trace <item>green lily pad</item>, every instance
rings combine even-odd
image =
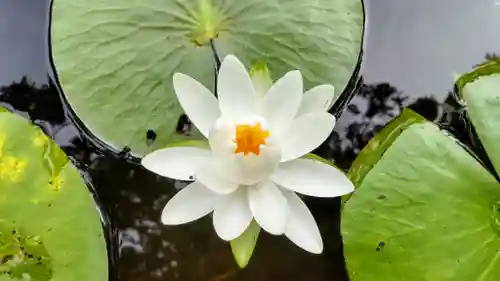
[[[64,281],[73,280],[108,281],[107,251],[99,214],[94,204],[92,197],[80,175],[60,148],[56,145],[39,129],[31,125],[27,120],[8,112],[0,112],[0,280]]]
[[[359,186],[364,177],[377,162],[400,134],[411,125],[416,124],[424,123],[426,119],[409,109],[404,109],[399,118],[392,121],[383,128],[367,145],[363,152],[359,154],[351,166],[347,174],[349,178],[354,184],[355,186]],[[353,194],[345,195],[350,197]]]
[[[458,142],[430,122],[417,122],[407,126],[402,132],[395,126],[392,133],[400,135],[385,146],[369,146],[361,152],[362,157],[378,156],[379,158],[370,169],[361,170],[360,180],[354,195],[344,206],[342,222],[342,231],[348,268],[352,281],[358,281],[379,279],[390,281],[402,280],[423,281],[497,280],[500,275],[500,241],[497,221],[499,210],[497,203],[500,198],[500,186],[492,175]],[[408,113],[395,120],[394,124],[408,123]],[[371,142],[385,142],[379,135]]]
[[[127,1],[115,0],[102,1],[54,0],[53,5],[51,38],[52,42],[52,52],[60,83],[72,108],[90,132],[111,147],[120,150],[127,145],[135,156],[140,156],[175,141],[200,137],[198,131],[187,137],[175,132],[177,121],[182,112],[172,88],[172,76],[174,72],[183,72],[200,81],[208,87],[213,89],[214,71],[214,59],[209,44],[212,38],[221,57],[230,53],[235,54],[248,66],[258,61],[265,61],[276,78],[293,69],[300,69],[305,77],[306,87],[326,83],[333,84],[340,95],[353,74],[360,53],[364,23],[362,0],[323,0],[313,1],[291,0],[255,0],[247,1],[207,0],[149,1],[131,0]],[[147,145],[146,132],[151,129],[158,133],[155,145]]]
[[[459,94],[466,104],[468,117],[470,118],[479,137],[485,149],[497,172],[500,173],[500,61],[490,61],[472,72],[465,75],[456,83],[459,88]]]
[[[350,200],[345,204],[342,227],[348,269],[353,281],[373,280],[374,276],[387,281],[406,280],[418,281],[471,280],[491,281],[499,279],[500,270],[500,185],[471,152],[445,132],[408,110],[395,120],[370,142],[355,162],[349,173],[358,188]],[[500,62],[493,61],[482,65],[458,79],[457,86],[466,106],[468,115],[497,172],[500,164],[498,145],[500,139],[499,106]]]

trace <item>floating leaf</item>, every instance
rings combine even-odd
[[[500,173],[500,61],[491,61],[481,66],[472,72],[465,75],[456,82],[461,96],[464,100],[467,108],[467,113],[481,141],[497,172]]]
[[[200,133],[194,132],[189,137],[176,133],[177,122],[182,111],[175,97],[172,85],[172,76],[175,71],[188,74],[212,89],[214,78],[214,59],[209,43],[212,38],[221,57],[230,53],[235,54],[248,66],[258,61],[265,61],[276,78],[293,69],[300,69],[305,77],[306,88],[319,84],[333,84],[339,94],[345,88],[355,69],[360,53],[364,21],[362,0],[323,0],[313,1],[291,0],[253,0],[249,1],[205,0],[151,1],[93,0],[54,0],[53,5],[51,38],[53,58],[63,90],[72,108],[90,132],[108,145],[120,151],[125,145],[131,148],[133,154],[140,156],[175,141],[200,137]],[[146,133],[149,129],[158,134],[154,145],[148,145]]]
[[[401,116],[387,124],[385,128],[378,133],[376,137],[370,140],[363,152],[356,158],[348,172],[348,176],[357,187],[360,184],[364,177],[369,171],[380,159],[385,152],[402,132],[411,125],[415,124],[424,123],[426,119],[409,109],[405,109],[401,114]]]
[[[169,144],[164,148],[175,147],[194,147],[208,149],[210,148],[210,145],[208,141],[206,140],[186,140],[188,141],[183,141]]]
[[[71,280],[86,280],[108,281],[107,251],[99,216],[90,193],[80,175],[60,148],[55,145],[41,130],[33,126],[26,120],[11,113],[4,112],[0,114],[0,265],[0,280],[66,281]]]
[[[500,186],[492,175],[454,139],[431,123],[419,123],[410,125],[402,132],[398,132],[396,126],[394,133],[400,135],[387,146],[387,150],[381,152],[382,146],[368,146],[361,155],[381,155],[379,159],[370,170],[365,170],[357,189],[351,199],[345,204],[342,221],[342,234],[344,239],[348,270],[353,281],[373,280],[374,275],[383,280],[391,281],[402,280],[422,281],[433,280],[437,281],[446,280],[464,281],[475,280],[497,280],[500,273],[500,241],[498,233],[492,223],[499,212],[496,203],[500,198]],[[393,122],[404,124],[408,121],[402,116]],[[377,142],[384,141],[377,135],[373,141]]]
[[[500,185],[496,180],[463,145],[435,126],[407,111],[395,120],[371,141],[356,160],[349,174],[359,188],[344,208],[342,229],[348,268],[353,281],[373,280],[373,276],[389,281],[404,280],[420,281],[435,280],[476,280],[489,281],[498,280],[500,273]],[[467,112],[485,148],[497,171],[500,163],[498,144],[500,140],[499,106],[500,62],[490,62],[459,78],[456,83],[467,106]]]
[[[340,170],[340,169],[335,166],[331,161],[324,158],[322,158],[322,157],[312,153],[308,153],[303,157],[312,160],[313,160],[327,164],[336,168]]]

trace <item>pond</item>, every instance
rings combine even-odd
[[[136,164],[126,151],[118,154],[106,150],[88,136],[77,129],[74,118],[59,90],[51,64],[48,30],[50,7],[49,0],[3,0],[0,7],[0,101],[2,105],[31,120],[45,131],[65,151],[76,166],[82,171],[102,213],[108,244],[111,280],[135,281],[142,280],[206,280],[211,281],[244,280],[348,280],[346,271],[340,234],[340,199],[307,198],[306,202],[319,225],[324,241],[324,252],[320,255],[308,254],[281,237],[262,234],[253,258],[246,270],[240,270],[234,261],[229,247],[214,232],[210,218],[205,218],[194,223],[176,227],[167,227],[160,224],[159,216],[167,201],[185,184],[157,176]],[[367,21],[360,76],[359,88],[350,100],[345,94],[345,110],[335,109],[339,116],[337,126],[327,142],[317,150],[320,155],[334,160],[339,167],[347,170],[356,156],[372,137],[389,121],[400,113],[404,107],[410,107],[427,118],[443,124],[492,168],[468,122],[463,119],[453,93],[453,73],[462,73],[500,52],[500,5],[493,0],[445,0],[439,1],[379,0],[366,2]]]

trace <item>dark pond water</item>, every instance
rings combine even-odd
[[[155,176],[127,160],[127,154],[115,155],[93,146],[87,137],[78,132],[54,82],[50,61],[47,32],[49,20],[49,0],[1,0],[0,8],[0,103],[40,126],[62,147],[85,176],[103,213],[109,243],[112,280],[136,281],[143,280],[223,281],[230,280],[294,280],[347,280],[339,228],[339,200],[308,198],[307,203],[319,224],[325,243],[324,254],[317,256],[311,255],[294,246],[284,238],[263,234],[249,267],[241,272],[233,261],[229,246],[215,236],[209,217],[188,225],[170,228],[159,224],[159,215],[166,202],[183,184]],[[346,170],[359,151],[373,135],[407,105],[430,119],[441,123],[477,153],[488,166],[487,158],[475,141],[474,132],[464,119],[458,104],[454,101],[452,73],[466,71],[500,51],[500,6],[493,0],[418,0],[379,0],[366,3],[368,24],[359,89],[350,101],[345,97],[346,107],[339,119],[335,132],[326,143],[319,148],[318,153],[330,158]]]

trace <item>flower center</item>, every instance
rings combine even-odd
[[[236,143],[236,147],[234,151],[235,154],[240,153],[244,153],[245,156],[250,153],[254,153],[256,155],[260,155],[260,145],[266,144],[265,139],[270,136],[269,131],[263,130],[260,123],[256,123],[256,124],[252,126],[247,124],[241,125],[236,125],[236,136],[234,142]]]

